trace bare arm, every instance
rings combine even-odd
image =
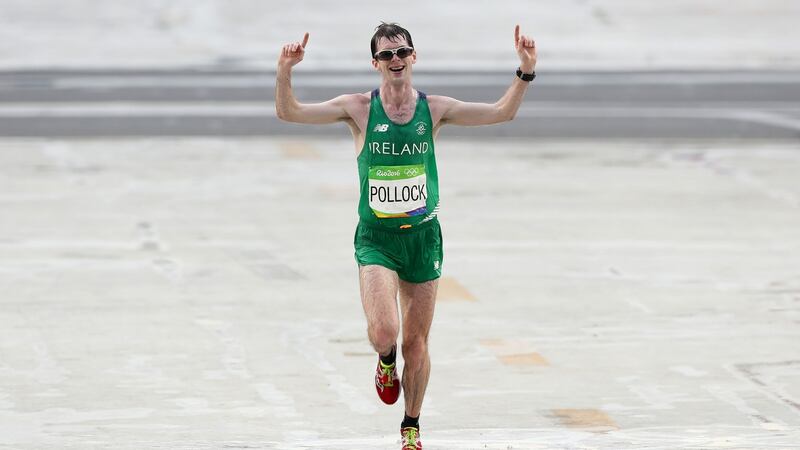
[[[308,41],[309,34],[305,33],[303,41],[284,45],[282,49],[278,62],[275,96],[275,105],[278,118],[285,121],[308,124],[326,124],[351,119],[346,109],[352,96],[344,95],[325,102],[312,104],[303,104],[297,101],[292,91],[291,80],[291,71],[293,66],[303,60],[305,47]]]
[[[492,104],[483,103],[463,102],[449,97],[431,96],[431,100],[437,105],[437,109],[441,116],[439,125],[446,124],[465,125],[469,126],[493,124],[513,120],[520,106],[528,87],[529,83],[515,77],[505,94],[496,102]],[[535,70],[536,58],[536,50],[534,41],[526,36],[519,36],[519,24],[515,29],[515,47],[520,59],[520,68],[523,73],[531,73]]]

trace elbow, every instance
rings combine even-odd
[[[284,108],[280,108],[276,106],[276,115],[278,119],[287,122],[294,122],[293,118],[294,116],[290,114],[291,113]]]
[[[276,103],[275,109],[277,118],[283,121],[288,121],[288,117],[286,111],[277,104]]]
[[[284,100],[286,99],[276,98],[275,107],[276,114],[277,118],[283,121],[290,122],[296,122],[298,117],[299,105],[295,102]]]
[[[499,123],[509,122],[513,120],[516,116],[517,111],[513,110],[512,111],[502,112],[500,116],[498,122]]]
[[[502,123],[512,121],[515,117],[518,109],[507,107],[510,105],[497,104],[496,106],[497,110],[496,115],[496,123]]]
[[[516,116],[519,110],[518,104],[515,108],[513,105],[509,105],[509,106],[504,113],[504,122],[509,122],[515,119]]]

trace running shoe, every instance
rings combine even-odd
[[[401,428],[402,445],[402,450],[422,450],[422,445],[421,440],[419,434],[419,429],[415,427],[408,427],[404,428]]]
[[[390,405],[395,403],[399,398],[401,387],[401,383],[397,371],[396,362],[386,366],[379,358],[375,379],[375,384],[378,395],[383,402]]]

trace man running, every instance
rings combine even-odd
[[[513,120],[530,82],[535,76],[536,51],[534,41],[520,33],[518,24],[514,30],[514,43],[521,64],[506,93],[494,104],[464,102],[445,96],[427,96],[412,87],[412,67],[417,58],[410,33],[398,24],[382,22],[370,40],[372,64],[381,77],[380,87],[371,92],[343,95],[322,103],[300,104],[291,91],[291,68],[303,59],[309,36],[306,32],[302,41],[285,45],[279,55],[275,96],[277,116],[284,121],[309,124],[325,124],[341,121],[349,126],[355,142],[360,185],[359,220],[354,237],[355,255],[359,268],[361,298],[368,325],[368,337],[378,356],[375,384],[380,399],[387,404],[395,404],[403,387],[406,413],[401,426],[403,449],[420,450],[419,417],[430,372],[430,362],[427,343],[443,259],[441,232],[437,216],[439,209],[438,179],[433,140],[444,124],[472,126],[493,124]],[[402,326],[402,384],[396,369],[396,342]]]

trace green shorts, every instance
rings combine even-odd
[[[357,226],[354,239],[355,253],[355,258],[359,266],[370,265],[380,265],[396,272],[401,280],[416,283],[420,283],[440,278],[443,260],[442,240],[441,229],[438,220],[432,220],[416,229],[406,230],[386,230],[361,222]]]

